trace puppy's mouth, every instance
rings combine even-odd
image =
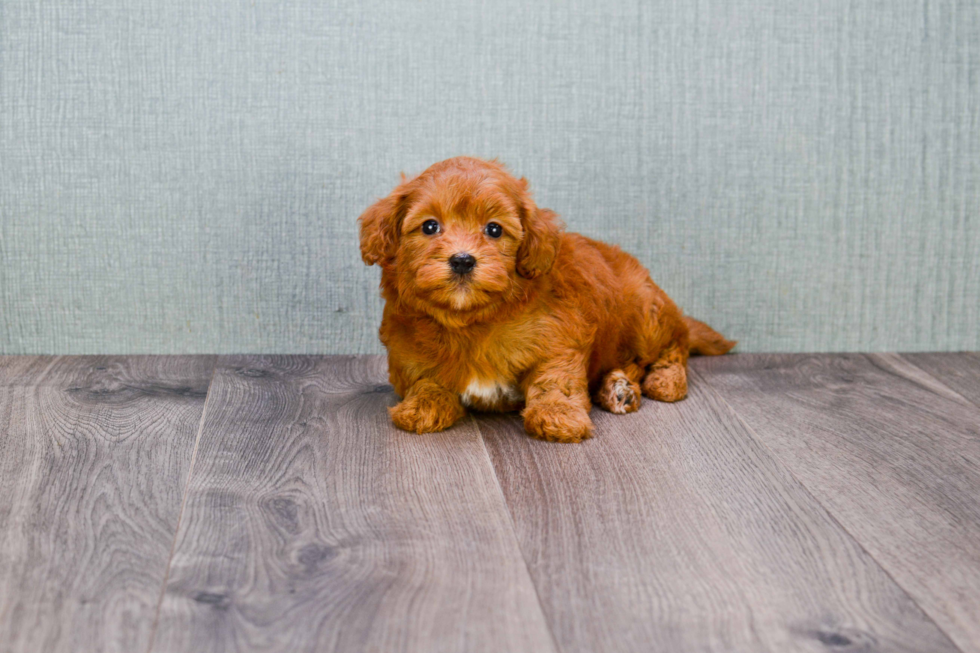
[[[492,301],[492,295],[485,290],[476,287],[471,278],[454,278],[442,292],[431,293],[428,300],[443,309],[453,309],[459,311],[463,311],[484,306]]]
[[[501,293],[486,287],[470,275],[454,275],[445,280],[440,286],[426,289],[418,288],[420,296],[426,302],[438,310],[463,313],[484,308],[498,299]]]
[[[473,285],[473,275],[468,273],[464,274],[452,273],[448,281],[450,286],[454,289],[464,292],[470,291]]]
[[[415,270],[413,277],[405,279],[406,283],[402,292],[409,292],[434,310],[462,314],[480,310],[502,300],[508,288],[505,277],[493,274],[492,269],[485,266],[481,267],[482,261],[478,261],[475,265],[470,265],[464,270],[453,270],[451,265],[440,262],[423,266]]]

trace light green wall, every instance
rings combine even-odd
[[[498,156],[530,180],[540,202],[560,212],[572,230],[620,244],[636,254],[680,305],[740,341],[742,351],[980,349],[980,4],[974,1],[747,0],[523,2],[397,2],[96,0],[67,3],[0,0],[0,353],[189,352],[375,352],[380,311],[377,270],[360,264],[355,218],[376,197],[390,190],[398,175],[455,154]]]

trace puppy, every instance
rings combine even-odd
[[[593,428],[589,413],[593,400],[607,410],[621,415],[640,409],[641,395],[669,403],[686,397],[688,353],[724,354],[735,345],[703,323],[684,316],[635,258],[616,247],[562,230],[555,213],[534,204],[525,179],[515,179],[500,163],[459,156],[435,164],[416,177],[406,179],[359,217],[362,261],[382,267],[381,288],[385,303],[380,337],[388,352],[390,382],[403,400],[389,410],[396,427],[421,434],[446,429],[463,417],[467,408],[482,411],[521,411],[528,434],[549,441],[578,442],[591,436]]]

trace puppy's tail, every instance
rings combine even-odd
[[[688,316],[683,317],[689,331],[689,346],[691,354],[708,355],[722,355],[731,350],[738,342],[726,339],[719,333],[706,324]]]

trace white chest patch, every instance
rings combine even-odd
[[[518,388],[509,384],[504,384],[494,381],[486,381],[473,379],[461,395],[461,402],[468,407],[489,407],[498,405],[505,402],[510,403],[519,403],[524,398]]]

